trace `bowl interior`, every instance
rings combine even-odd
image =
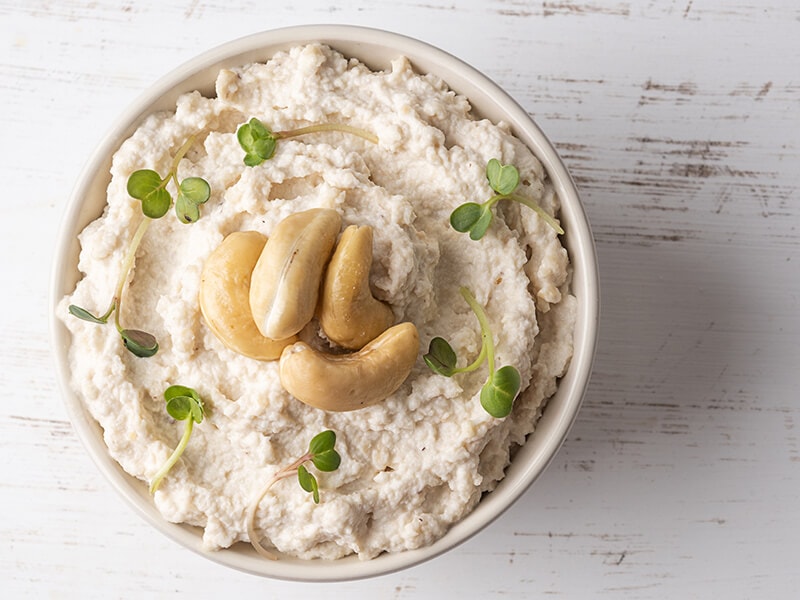
[[[522,108],[484,75],[452,56],[425,43],[401,35],[362,27],[321,25],[285,28],[252,35],[210,50],[165,76],[129,107],[90,158],[73,191],[60,232],[52,274],[50,325],[61,389],[71,421],[95,463],[126,501],[155,528],[179,543],[219,563],[254,574],[281,579],[309,581],[343,581],[389,573],[432,558],[472,536],[508,508],[544,470],[564,440],[580,406],[590,373],[595,348],[599,308],[596,257],[588,222],[572,179],[551,144]],[[418,72],[437,74],[455,91],[469,98],[476,116],[509,123],[513,131],[543,162],[562,202],[561,220],[567,233],[562,237],[573,264],[573,291],[579,301],[572,362],[555,395],[550,400],[534,434],[518,452],[505,477],[493,492],[485,496],[475,510],[433,545],[418,550],[382,555],[368,562],[351,557],[335,561],[284,559],[274,562],[259,558],[248,545],[239,544],[227,550],[210,553],[202,551],[200,529],[166,522],[157,511],[143,483],[127,475],[108,454],[101,429],[69,387],[68,350],[70,334],[54,314],[59,300],[72,291],[79,278],[77,234],[104,210],[112,154],[148,114],[161,110],[174,110],[179,95],[195,90],[213,97],[215,76],[220,69],[268,59],[275,53],[295,45],[316,41],[326,43],[347,56],[357,58],[375,70],[389,69],[390,61],[400,55],[407,55]]]

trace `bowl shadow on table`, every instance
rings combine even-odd
[[[598,348],[591,381],[583,407],[553,467],[567,471],[579,471],[589,478],[612,473],[615,484],[640,483],[643,477],[656,482],[662,476],[672,480],[677,469],[683,469],[682,477],[691,477],[691,470],[720,456],[719,449],[709,454],[703,450],[728,443],[730,433],[746,428],[753,410],[759,410],[757,394],[747,385],[757,345],[751,344],[750,334],[759,328],[752,315],[763,309],[764,300],[742,284],[741,272],[735,258],[717,252],[716,259],[708,258],[707,247],[689,239],[650,240],[633,242],[597,235],[602,305]]]

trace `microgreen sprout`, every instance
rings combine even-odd
[[[164,397],[168,414],[178,421],[187,421],[182,438],[171,455],[155,475],[152,480],[149,489],[151,494],[155,493],[164,478],[181,456],[189,441],[193,428],[194,423],[200,424],[204,417],[204,405],[200,397],[194,389],[179,385],[172,385],[165,390]]]
[[[461,205],[452,212],[450,218],[451,226],[457,231],[463,233],[469,232],[471,240],[479,240],[484,236],[493,219],[492,207],[498,202],[506,199],[518,202],[532,209],[559,234],[563,235],[564,231],[556,220],[534,201],[514,193],[519,185],[520,177],[518,170],[514,165],[502,165],[499,160],[493,158],[487,163],[486,174],[490,187],[495,193],[488,200],[481,204],[470,202]]]
[[[210,185],[201,177],[191,177],[178,181],[176,168],[194,141],[194,136],[190,136],[179,149],[173,158],[169,172],[162,178],[156,171],[148,169],[133,171],[127,182],[127,190],[130,196],[141,201],[141,206],[144,217],[140,223],[130,243],[124,258],[114,294],[105,313],[99,316],[80,306],[70,305],[68,309],[72,315],[86,321],[98,324],[106,324],[112,313],[115,313],[115,325],[126,349],[138,357],[150,357],[157,353],[159,347],[156,339],[152,334],[140,330],[123,328],[120,323],[122,293],[132,267],[138,248],[151,220],[160,218],[166,214],[172,204],[172,196],[166,188],[169,182],[173,181],[178,191],[175,207],[178,218],[184,223],[192,223],[200,218],[199,206],[207,201],[210,195]]]
[[[130,352],[139,357],[151,357],[158,351],[158,343],[155,337],[151,334],[140,330],[123,328],[120,323],[122,292],[133,264],[137,249],[151,221],[149,217],[144,217],[140,223],[130,243],[124,258],[113,297],[105,313],[100,316],[95,315],[84,308],[71,304],[68,309],[71,314],[83,320],[99,324],[106,324],[112,313],[115,315],[114,324],[125,346]]]
[[[514,366],[508,365],[495,370],[494,342],[486,314],[471,292],[464,286],[459,290],[479,321],[482,342],[480,354],[472,363],[460,368],[456,366],[458,358],[450,344],[442,337],[434,337],[430,342],[428,352],[423,358],[428,367],[436,373],[449,377],[459,373],[476,371],[486,359],[488,364],[489,376],[481,390],[480,403],[487,413],[496,418],[502,418],[510,414],[515,399],[520,389],[520,374]]]
[[[341,458],[335,448],[336,434],[330,430],[326,430],[313,437],[309,444],[308,451],[298,459],[277,471],[262,489],[249,507],[246,518],[249,538],[253,547],[261,556],[275,561],[277,557],[263,547],[260,542],[260,537],[255,528],[255,515],[262,500],[271,487],[279,481],[297,474],[299,485],[305,491],[311,493],[314,503],[319,503],[320,499],[318,483],[315,477],[304,464],[311,462],[320,472],[333,472],[340,466]]]
[[[154,170],[146,169],[134,171],[130,176],[127,183],[127,190],[130,196],[141,201],[144,215],[153,219],[159,219],[167,213],[173,201],[173,197],[167,189],[168,184],[172,181],[177,191],[177,197],[175,201],[175,209],[178,219],[184,223],[191,223],[197,221],[200,216],[200,206],[208,200],[210,195],[210,187],[207,181],[199,177],[189,177],[182,180],[178,180],[177,173],[178,164],[194,142],[194,136],[190,136],[174,156],[170,169],[164,177]]]
[[[273,132],[257,118],[253,117],[248,122],[241,125],[237,131],[237,138],[241,147],[245,152],[244,163],[248,166],[256,166],[269,159],[274,155],[278,140],[307,134],[328,131],[336,131],[354,135],[377,145],[378,139],[375,135],[368,131],[345,124],[335,123],[321,123],[286,131]]]

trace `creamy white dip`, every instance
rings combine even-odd
[[[431,544],[466,515],[503,476],[512,450],[525,441],[571,358],[576,299],[569,293],[570,261],[554,230],[528,208],[512,202],[499,202],[488,234],[477,242],[449,227],[449,213],[464,201],[482,202],[491,195],[484,169],[491,157],[517,166],[523,182],[519,190],[554,215],[559,202],[538,159],[503,126],[471,117],[469,103],[434,76],[415,74],[406,58],[397,58],[387,72],[374,72],[322,45],[307,45],[277,55],[266,64],[253,64],[218,74],[216,99],[192,92],[178,99],[176,112],[151,115],[114,155],[106,211],[82,232],[79,268],[83,275],[73,294],[63,300],[60,311],[72,335],[70,354],[73,387],[102,428],[110,454],[131,475],[148,482],[175,448],[185,426],[167,416],[162,393],[171,383],[194,387],[206,402],[206,420],[195,427],[187,449],[153,497],[165,519],[202,527],[204,546],[212,551],[247,539],[246,510],[272,473],[304,453],[313,434],[334,429],[342,462],[335,473],[317,473],[322,499],[317,506],[292,478],[275,484],[260,504],[255,526],[279,551],[303,558],[335,558],[354,553],[363,559]],[[295,400],[280,386],[277,362],[259,362],[230,351],[210,332],[198,308],[198,290],[203,262],[229,232],[254,229],[267,235],[286,215],[317,207],[334,208],[349,223],[374,227],[374,261],[370,280],[375,296],[391,305],[397,321],[413,321],[420,333],[420,358],[402,388],[380,404],[349,413],[326,413]],[[90,324],[66,314],[70,302],[102,313],[113,293],[125,251],[141,217],[141,203],[128,197],[125,184],[132,171],[148,167],[165,174],[176,150],[193,134],[197,140],[179,166],[179,177],[203,176],[213,191],[198,222],[185,226],[170,213],[150,225],[138,252],[120,317],[123,325],[153,332],[161,347],[152,358],[138,358],[124,350],[114,326]],[[492,326],[498,366],[513,364],[520,370],[523,391],[507,419],[492,419],[479,404],[479,391],[487,376],[486,368],[449,378],[430,372],[421,358],[433,336],[448,338],[462,362],[474,360],[481,346],[478,321],[458,291],[466,285],[485,308]],[[279,141],[275,157],[256,167],[245,167],[235,131],[253,115],[278,131],[320,122],[343,122],[375,133],[378,144],[333,131]]]

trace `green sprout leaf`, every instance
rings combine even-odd
[[[315,504],[319,504],[320,498],[318,484],[316,478],[307,470],[305,466],[301,465],[298,468],[298,480],[302,489],[308,492],[312,493],[312,497]]]
[[[471,202],[461,204],[450,214],[450,221],[452,228],[461,233],[469,233],[472,240],[480,240],[486,233],[493,219],[492,209],[496,203],[502,200],[511,200],[525,205],[532,209],[551,227],[559,234],[564,234],[563,230],[556,219],[550,215],[533,200],[514,193],[520,182],[520,175],[518,169],[513,165],[502,165],[498,159],[494,158],[488,161],[486,168],[486,175],[490,188],[496,193],[482,204]]]
[[[483,237],[488,229],[493,219],[493,215],[490,205],[484,205],[481,209],[480,217],[470,229],[470,239],[477,241]]]
[[[326,430],[314,436],[309,444],[309,452],[310,458],[313,463],[320,471],[327,472],[335,471],[339,466],[341,459],[339,455],[334,449],[336,438],[335,432],[330,430]]]
[[[70,314],[80,319],[98,324],[105,324],[108,320],[109,314],[98,317],[87,310],[81,307],[74,305],[69,305],[68,309]]]
[[[271,130],[264,125],[259,119],[255,118],[251,118],[248,124],[249,126],[249,132],[253,139],[266,139],[271,138],[272,134]]]
[[[179,188],[179,197],[182,197],[189,202],[196,205],[202,204],[208,201],[211,191],[210,186],[207,181],[199,177],[189,177],[181,181]]]
[[[508,416],[512,409],[513,403],[519,391],[520,385],[520,374],[515,367],[508,365],[499,369],[493,374],[482,388],[480,396],[480,403],[487,413],[496,418],[502,418]]]
[[[256,166],[269,159],[273,156],[276,148],[278,136],[274,134],[258,119],[254,117],[249,122],[240,126],[237,131],[237,139],[240,145],[245,152],[244,164],[251,167]]]
[[[188,200],[183,196],[179,195],[176,201],[175,206],[176,215],[181,222],[185,224],[190,224],[200,219],[200,210],[198,205]]]
[[[192,413],[192,407],[193,399],[186,396],[178,396],[168,400],[166,406],[167,413],[178,421],[183,421],[191,417]]]
[[[461,287],[460,292],[476,316],[480,325],[482,345],[478,357],[466,367],[456,368],[457,356],[451,345],[442,338],[436,337],[431,340],[428,353],[423,358],[428,367],[435,373],[449,377],[455,374],[474,371],[480,367],[485,359],[488,364],[489,376],[481,390],[480,401],[485,411],[493,417],[502,418],[510,414],[514,401],[519,391],[521,380],[518,370],[512,366],[504,366],[495,372],[494,343],[487,315],[470,291],[465,287]]]
[[[336,433],[330,430],[326,430],[313,437],[309,444],[309,453],[316,454],[328,451],[333,449],[336,441]]]
[[[520,178],[519,173],[516,167],[512,165],[502,165],[499,160],[493,158],[487,163],[486,174],[490,186],[497,194],[506,195],[512,194],[518,186]]]
[[[127,191],[132,197],[141,201],[143,213],[150,218],[157,219],[165,215],[172,203],[172,197],[165,188],[166,180],[161,178],[157,172],[147,169],[134,171],[129,178],[127,184]]]
[[[449,343],[444,339],[440,337],[434,337],[429,344],[428,353],[423,356],[423,359],[430,369],[439,374],[450,378],[456,371],[457,356]]]
[[[162,188],[153,193],[142,200],[142,213],[149,218],[156,219],[163,217],[168,211],[172,202],[172,198],[168,191]]]
[[[179,220],[186,224],[196,222],[200,217],[200,211],[199,206],[207,202],[210,196],[210,185],[203,178],[197,177],[189,177],[180,182],[178,196],[175,203],[176,214]]]
[[[461,233],[467,232],[471,229],[481,216],[481,205],[471,202],[463,204],[454,210],[450,216],[450,221],[452,228]]]
[[[166,409],[169,414],[178,421],[182,421],[190,418],[197,423],[201,423],[204,417],[204,409],[202,400],[194,389],[178,385],[172,385],[164,393],[164,397],[166,401]]]
[[[480,205],[476,203],[471,202],[460,205],[450,214],[450,221],[452,228],[461,233],[469,232],[471,239],[478,240],[484,236],[490,225],[493,219],[493,214],[491,210],[493,202],[486,203]]]
[[[333,449],[314,455],[311,459],[317,469],[323,472],[331,472],[337,470],[341,461],[341,456],[334,450]]]
[[[156,171],[148,169],[141,169],[133,172],[130,176],[127,183],[127,190],[129,195],[136,199],[142,200],[164,187],[164,183],[161,177]]]
[[[132,329],[124,329],[119,332],[125,346],[130,352],[139,357],[150,357],[157,353],[159,347],[156,338],[151,334],[140,330]]]
[[[150,485],[150,494],[155,493],[164,478],[179,459],[187,446],[192,432],[194,423],[201,423],[204,416],[204,404],[200,397],[194,389],[179,385],[174,385],[167,388],[164,393],[164,397],[168,414],[178,421],[187,421],[183,435],[178,445],[170,456],[153,478]]]
[[[165,400],[168,401],[176,397],[185,396],[189,397],[199,402],[200,398],[196,391],[192,388],[186,386],[176,385],[172,385],[165,390],[164,395]]]

